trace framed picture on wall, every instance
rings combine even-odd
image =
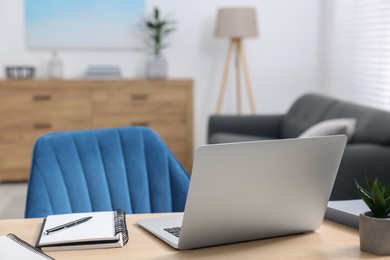
[[[138,49],[142,46],[142,38],[139,31],[139,26],[142,20],[144,13],[144,0],[25,0],[26,42],[28,48],[33,49],[101,49],[125,50]]]

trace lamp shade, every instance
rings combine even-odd
[[[241,38],[248,37],[254,37],[258,36],[257,26],[256,9],[254,8],[222,8],[218,10],[218,14],[216,26],[215,35],[217,37]]]

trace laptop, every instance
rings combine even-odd
[[[343,135],[319,137],[221,144],[201,146],[196,150],[190,184],[184,213],[179,213],[173,216],[142,219],[137,220],[138,224],[175,248],[183,250],[281,236],[314,231],[322,224],[326,208],[344,150],[347,138]]]

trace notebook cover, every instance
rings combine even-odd
[[[363,200],[342,200],[340,201],[329,201],[325,214],[325,218],[341,224],[347,225],[354,228],[359,228],[359,215],[370,210]]]
[[[5,259],[9,260],[13,259],[17,260],[21,259],[38,260],[44,259],[49,260],[55,260],[51,257],[27,242],[23,240],[14,234],[11,233],[5,236],[0,236],[0,259]]]

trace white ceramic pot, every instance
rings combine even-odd
[[[371,212],[367,212],[359,215],[359,228],[360,246],[361,250],[367,252],[379,255],[390,255],[390,218],[373,218]]]
[[[167,62],[165,58],[161,57],[156,57],[148,61],[147,66],[147,78],[152,79],[163,79],[167,78]]]

